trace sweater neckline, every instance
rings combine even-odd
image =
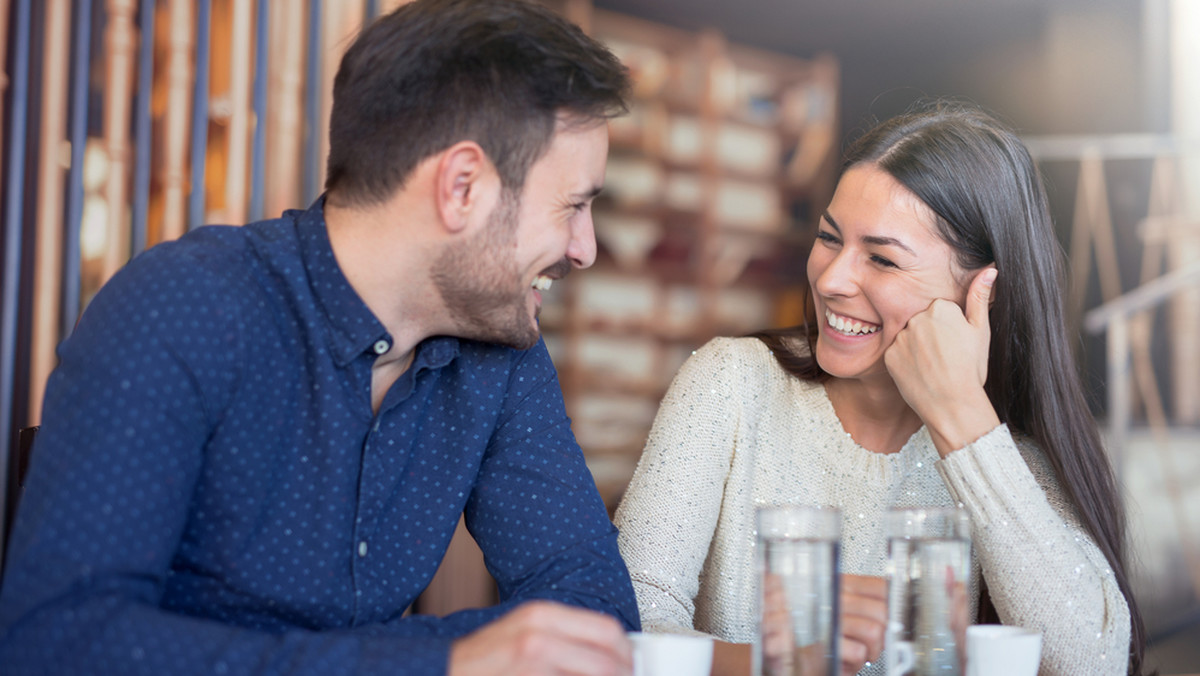
[[[898,452],[889,454],[876,452],[862,446],[847,432],[830,399],[823,384],[813,383],[814,397],[824,416],[836,423],[837,432],[844,436],[844,444],[839,445],[838,452],[849,453],[853,462],[866,466],[870,470],[887,474],[898,472],[902,475],[907,475],[911,470],[936,461],[938,457],[926,426],[922,425],[907,439]]]

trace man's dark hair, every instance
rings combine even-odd
[[[628,71],[609,50],[583,33],[579,28],[545,8],[520,0],[419,0],[403,6],[367,26],[344,56],[334,82],[326,188],[345,204],[368,205],[388,199],[422,160],[462,140],[475,140],[495,165],[504,188],[519,193],[529,168],[549,148],[560,112],[570,124],[587,124],[625,113],[629,85]]]

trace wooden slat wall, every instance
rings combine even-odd
[[[107,152],[108,167],[105,194],[107,209],[105,248],[101,277],[104,282],[128,261],[129,255],[130,232],[128,196],[131,146],[130,142],[136,49],[138,38],[135,27],[136,0],[106,0],[107,21],[104,42],[105,77],[104,98],[104,146]]]
[[[168,25],[166,66],[165,70],[166,88],[161,140],[163,169],[161,230],[153,237],[154,241],[176,239],[186,231],[187,216],[189,127],[191,112],[195,68],[193,54],[194,18],[195,8],[192,0],[169,0],[166,17]]]
[[[70,12],[70,0],[47,0],[43,60],[42,125],[39,152],[41,159],[38,170],[34,295],[32,339],[31,344],[29,418],[39,419],[44,384],[55,364],[54,351],[59,331],[63,244],[62,227],[66,167],[69,160],[69,148],[66,144],[67,130]]]
[[[241,223],[306,205],[322,187],[330,82],[343,50],[364,20],[401,3],[396,0],[325,2],[317,0],[0,0],[0,54],[12,53],[0,75],[0,123],[10,141],[4,148],[3,255],[0,277],[0,504],[6,499],[8,460],[17,428],[38,423],[45,381],[55,364],[55,351],[96,289],[137,252],[217,217],[227,223]],[[212,102],[224,107],[224,116],[209,115]],[[305,134],[311,134],[310,156],[303,157]],[[90,39],[97,26],[104,26],[98,45]],[[307,192],[302,191],[305,170],[312,170]],[[40,135],[30,138],[31,118]],[[37,172],[25,171],[35,156]],[[31,87],[30,76],[40,78],[40,86]],[[311,56],[311,76],[304,72]]]

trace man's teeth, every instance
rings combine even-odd
[[[542,291],[549,290],[553,282],[552,278],[542,275],[540,275],[534,278],[532,285],[533,288]]]
[[[866,335],[878,331],[880,327],[876,325],[863,325],[861,322],[848,320],[831,312],[832,311],[826,310],[825,314],[829,325],[841,332],[852,335]]]

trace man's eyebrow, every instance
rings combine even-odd
[[[861,238],[865,243],[877,246],[893,246],[901,249],[913,255],[916,255],[912,249],[899,240],[891,237],[868,235]],[[821,216],[835,229],[841,234],[841,229],[826,210]]]
[[[603,189],[603,185],[596,185],[587,191],[573,194],[572,197],[584,201],[593,199],[601,193]]]

